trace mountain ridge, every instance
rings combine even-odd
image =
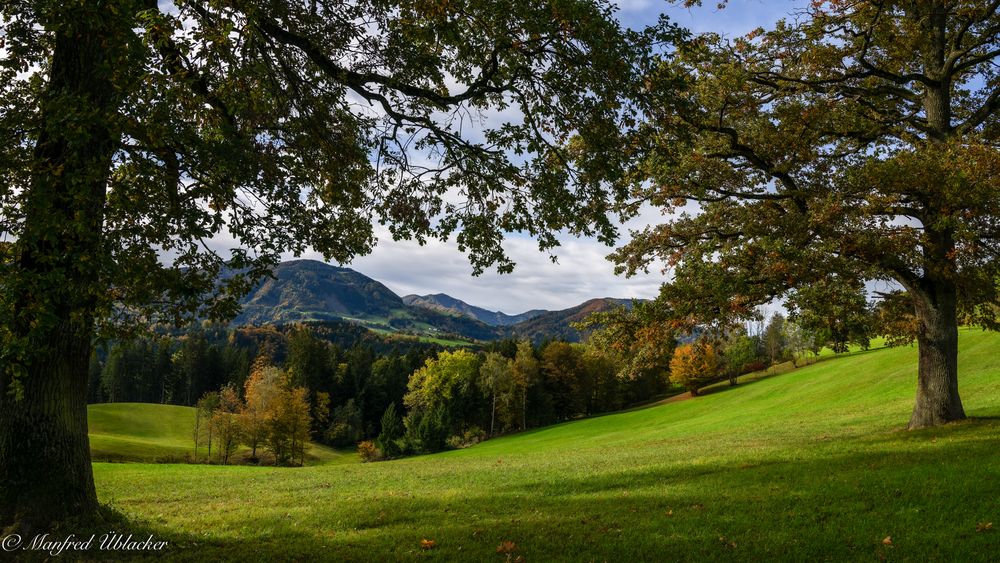
[[[592,299],[574,307],[555,311],[535,309],[514,316],[472,305],[443,293],[400,297],[382,283],[350,268],[336,266],[313,260],[299,259],[281,263],[273,269],[272,275],[260,281],[241,301],[244,310],[233,320],[233,325],[255,325],[342,320],[355,322],[371,330],[414,334],[431,337],[455,336],[467,339],[487,341],[508,337],[527,338],[538,341],[548,338],[560,338],[570,341],[579,341],[583,336],[569,324],[581,320],[591,313],[606,310],[614,306],[632,303],[627,299],[603,298]]]
[[[534,309],[515,315],[509,315],[500,311],[494,311],[473,305],[443,293],[420,295],[411,294],[402,297],[403,302],[411,306],[423,307],[443,312],[464,315],[481,321],[490,326],[509,326],[535,317],[548,311],[540,309]]]

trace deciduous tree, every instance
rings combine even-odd
[[[422,442],[421,447],[427,450],[440,449],[449,436],[462,434],[464,413],[470,405],[476,404],[479,394],[476,382],[479,374],[480,360],[476,354],[463,349],[452,351],[441,351],[436,358],[427,360],[424,366],[412,374],[408,383],[408,391],[404,398],[407,414],[404,421],[408,434]]]
[[[275,264],[281,252],[299,253],[310,247],[339,262],[372,249],[375,219],[387,224],[393,237],[456,237],[478,271],[495,263],[504,272],[513,266],[501,247],[503,231],[522,230],[537,237],[542,248],[554,247],[558,229],[614,239],[607,201],[612,198],[605,180],[623,168],[621,142],[635,112],[618,101],[629,97],[642,47],[612,19],[612,6],[600,0],[414,2],[350,1],[239,2],[115,0],[105,2],[41,0],[0,4],[4,43],[0,64],[0,231],[9,239],[0,252],[0,521],[45,524],[60,517],[93,513],[97,504],[89,457],[85,404],[88,360],[95,334],[126,333],[154,322],[234,315],[238,296]],[[511,108],[524,119],[499,120],[473,134],[467,123],[487,111]],[[219,254],[205,242],[217,234],[232,236],[238,247]]]
[[[251,460],[257,460],[257,451],[267,438],[267,417],[278,394],[283,376],[280,369],[268,364],[269,359],[262,356],[256,360],[244,388],[245,401],[239,415],[239,420],[245,441],[251,448]]]
[[[275,400],[271,403],[267,418],[267,442],[268,448],[274,456],[276,465],[304,464],[304,458],[309,439],[311,422],[307,388],[291,386],[290,381],[287,377],[280,387]]]
[[[996,302],[1000,246],[1000,153],[998,149],[1000,86],[995,60],[1000,52],[1000,3],[969,0],[816,1],[794,19],[730,40],[714,33],[697,36],[666,58],[649,82],[648,158],[639,176],[650,181],[639,188],[639,199],[674,212],[689,205],[698,212],[668,214],[668,222],[644,230],[616,255],[625,270],[636,271],[661,258],[675,267],[675,286],[706,315],[746,315],[751,307],[833,275],[856,280],[892,280],[904,287],[919,324],[917,394],[909,428],[932,426],[965,417],[958,390],[956,320],[960,309],[978,312],[980,322],[995,327],[994,310],[977,305]]]
[[[196,419],[194,429],[195,451],[195,457],[197,461],[198,446],[204,444],[207,448],[207,455],[206,459],[211,463],[212,453],[213,439],[215,432],[215,426],[213,423],[214,416],[220,405],[220,397],[219,392],[213,391],[204,394],[198,401],[196,405]]]
[[[520,340],[517,345],[517,349],[512,366],[512,376],[520,398],[521,405],[520,409],[521,429],[527,429],[527,411],[528,389],[539,382],[540,367],[531,342],[527,340]]]
[[[689,390],[692,395],[698,395],[700,388],[709,381],[718,376],[719,372],[718,354],[712,344],[702,339],[693,343],[680,345],[676,349],[670,362],[670,380],[674,383],[682,386]]]
[[[499,353],[495,352],[488,352],[485,357],[479,369],[479,386],[482,391],[490,400],[490,436],[495,435],[498,396],[509,395],[509,391],[513,385],[511,361]]]
[[[234,385],[225,385],[218,394],[219,403],[211,417],[210,422],[214,432],[217,445],[217,454],[223,465],[228,464],[230,458],[237,450],[242,440],[241,426],[237,415],[244,407]]]

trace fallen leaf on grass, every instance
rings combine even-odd
[[[882,540],[882,544],[887,546],[892,545],[892,541],[891,536],[887,536]]]
[[[516,545],[513,541],[505,540],[496,548],[496,553],[504,554],[508,554],[512,553],[518,549]]]
[[[993,529],[993,522],[984,522],[982,523],[977,523],[976,528],[976,532],[981,532]]]
[[[420,543],[421,544],[421,548],[427,550],[432,549],[437,546],[436,545],[436,541],[432,540],[424,539],[422,539]]]

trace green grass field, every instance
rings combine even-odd
[[[195,411],[194,407],[137,403],[108,403],[88,406],[88,424],[92,458],[96,461],[121,462],[176,462],[194,458],[193,432],[195,421]],[[357,456],[352,453],[339,452],[326,446],[311,444],[306,455],[306,465],[322,465],[357,462]],[[250,449],[242,448],[237,452],[236,457],[248,454]],[[198,457],[204,458],[206,454],[205,447],[201,446]]]
[[[873,350],[832,358],[784,374],[747,378],[737,387],[718,386],[702,397],[573,422],[486,442],[469,449],[384,463],[291,468],[95,463],[99,497],[132,518],[137,528],[172,542],[168,556],[182,560],[415,560],[502,561],[521,555],[528,561],[773,561],[996,561],[1000,550],[1000,336],[962,330],[959,382],[969,421],[927,431],[905,431],[915,391],[916,349],[908,348]],[[503,540],[515,543],[514,557],[496,553]],[[435,541],[433,549],[421,549],[422,539]]]

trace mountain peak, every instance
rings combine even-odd
[[[326,320],[360,317],[388,317],[393,310],[405,307],[400,298],[381,283],[351,269],[335,266],[314,260],[301,259],[281,263],[274,269],[272,277],[264,279],[243,301],[244,309],[235,322],[242,324],[255,324]]]

